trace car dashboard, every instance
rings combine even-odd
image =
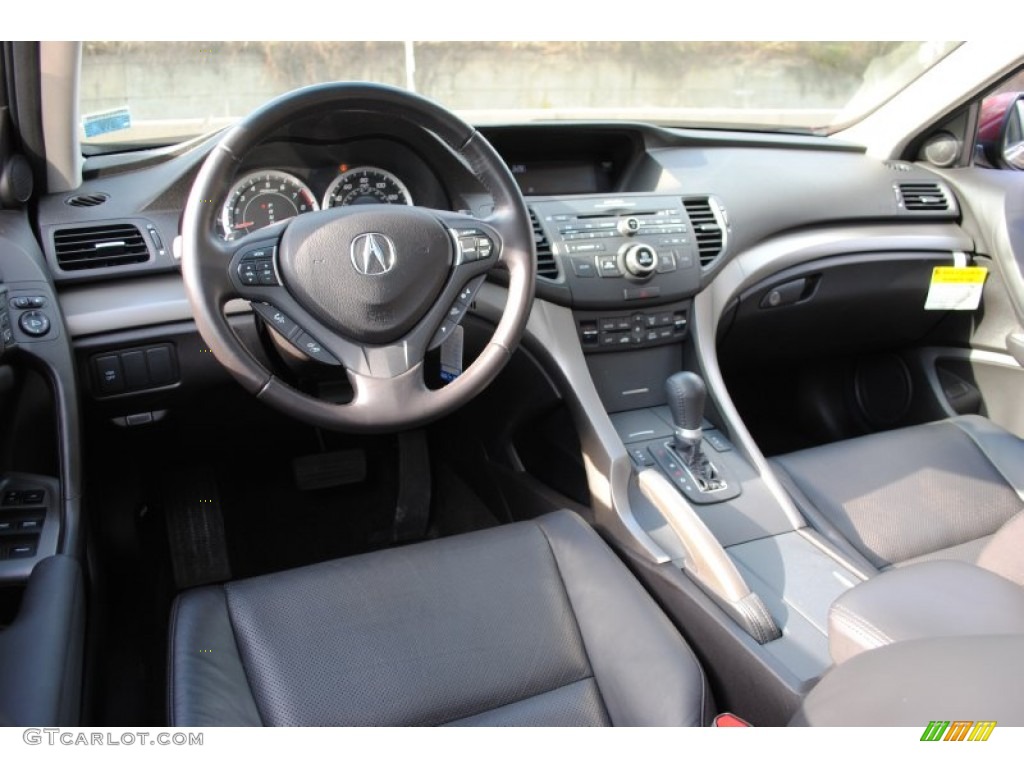
[[[856,146],[814,135],[671,128],[622,121],[481,126],[519,183],[531,215],[537,258],[536,296],[522,350],[567,409],[579,441],[584,503],[593,509],[595,524],[639,571],[680,564],[687,555],[665,519],[637,487],[636,473],[658,465],[697,510],[702,521],[760,590],[780,627],[755,666],[784,672],[787,703],[766,720],[791,710],[808,684],[829,664],[823,614],[834,597],[861,578],[855,566],[829,555],[827,544],[808,534],[797,510],[766,469],[766,461],[730,397],[718,363],[718,341],[731,330],[762,355],[786,354],[780,339],[810,316],[788,313],[818,300],[816,311],[853,339],[863,339],[898,317],[894,338],[921,338],[933,321],[918,310],[906,312],[907,283],[975,248],[950,176],[913,162],[882,162]],[[178,239],[186,203],[201,164],[222,136],[213,134],[177,146],[87,158],[80,189],[40,199],[33,223],[44,260],[23,254],[20,267],[5,267],[13,341],[61,370],[65,427],[58,452],[71,454],[85,420],[124,430],[146,429],[226,377],[196,332],[180,271]],[[477,177],[435,138],[400,121],[386,125],[372,115],[311,116],[284,126],[239,162],[228,198],[200,202],[217,207],[218,235],[227,240],[305,212],[335,206],[385,203],[488,216],[492,199]],[[673,429],[665,407],[665,378],[687,365],[703,369],[711,394],[707,430],[720,465],[734,478],[737,493],[704,499],[659,458],[659,449]],[[71,532],[44,504],[36,512],[42,528],[30,547],[0,558],[0,579],[21,580]],[[224,307],[237,334],[268,365],[282,362],[248,302],[234,300]],[[507,277],[495,268],[468,310],[466,326],[494,327],[501,315]],[[794,584],[791,572],[772,573],[760,548],[769,539],[793,553],[787,567],[826,573],[825,581]],[[879,316],[850,309],[850,286],[875,293]],[[756,634],[727,601],[713,600],[741,628],[726,631],[740,645]],[[678,573],[661,598],[687,593],[693,606],[706,605]],[[74,463],[64,462],[60,479],[68,489],[82,486]],[[527,406],[504,388],[508,422]],[[44,486],[28,475],[12,478],[13,491]],[[722,642],[721,629],[709,630],[703,643]],[[8,243],[8,254],[32,250]],[[39,306],[16,303],[24,296],[40,302]]]

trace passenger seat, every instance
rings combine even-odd
[[[958,560],[976,564],[1024,585],[1024,464],[1024,441],[980,416],[961,416],[937,422],[869,435],[775,457],[771,464],[809,522],[868,573],[928,560]]]

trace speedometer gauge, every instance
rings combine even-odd
[[[393,204],[412,205],[412,200],[408,190],[401,180],[391,173],[379,168],[367,166],[363,166],[344,171],[329,186],[323,200],[323,208],[368,204]]]
[[[274,170],[262,170],[247,175],[233,186],[222,209],[221,224],[226,238],[230,239],[290,218],[305,212],[319,210],[318,205],[310,189],[300,180],[290,174]]]

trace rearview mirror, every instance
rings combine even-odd
[[[991,96],[983,101],[979,118],[978,145],[979,153],[992,167],[1024,170],[1024,93],[1016,92],[1008,92]]]

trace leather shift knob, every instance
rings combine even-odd
[[[700,429],[703,422],[704,408],[706,396],[706,387],[704,381],[698,374],[683,370],[672,375],[666,380],[665,386],[668,406],[672,414],[675,427],[689,431],[695,431]]]

